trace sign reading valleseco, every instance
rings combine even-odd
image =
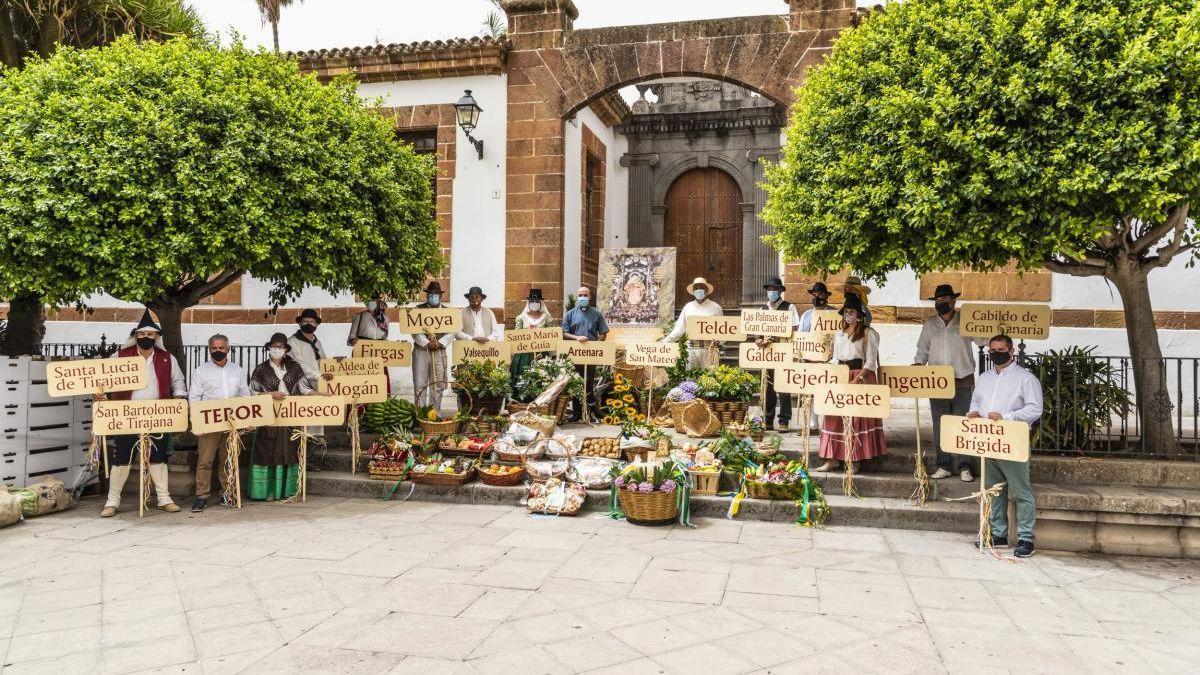
[[[882,419],[890,417],[890,390],[887,386],[871,384],[841,384],[830,387],[814,396],[814,408],[817,414],[822,415],[846,416]]]
[[[270,426],[287,427],[316,426],[340,426],[345,422],[346,398],[339,396],[289,396],[279,400],[272,400],[275,421]]]
[[[792,342],[796,361],[828,362],[832,356],[832,339],[831,333],[811,331],[796,334]]]
[[[689,340],[712,341],[733,341],[740,342],[746,340],[746,334],[742,327],[742,321],[740,316],[689,316],[686,322],[686,332]]]
[[[776,391],[782,393],[810,395],[815,395],[831,387],[848,383],[849,379],[849,367],[844,364],[799,363],[775,369],[774,384]]]
[[[376,403],[384,401],[387,397],[387,374],[382,360],[377,358],[331,358],[318,361],[323,378],[318,380],[318,389],[320,393],[336,396],[342,396],[354,403]],[[332,375],[332,379],[326,379],[324,375]]]
[[[97,436],[166,433],[182,432],[188,430],[188,401],[184,399],[155,399],[153,400],[134,400],[94,401],[92,409],[92,433]]]
[[[955,394],[955,380],[953,367],[946,365],[938,366],[885,366],[881,368],[882,383],[889,387],[893,398],[917,398],[944,399],[953,398]]]
[[[840,313],[834,310],[822,310],[818,311],[814,311],[811,320],[811,333],[835,333],[841,330],[842,326],[842,319]]]
[[[235,429],[242,429],[251,427],[270,426],[274,420],[274,412],[271,395],[266,394],[262,395],[194,402],[190,406],[191,430],[196,435],[230,430],[230,424]]]
[[[964,303],[961,307],[959,331],[962,336],[969,337],[989,338],[1001,334],[1007,335],[1015,340],[1048,340],[1052,314],[1050,306],[1045,304]]]
[[[785,310],[773,310],[748,308],[742,310],[741,315],[743,332],[748,335],[779,337],[789,337],[793,333],[792,312]]]
[[[48,396],[57,397],[140,390],[148,386],[148,374],[146,360],[138,356],[128,357],[82,360],[52,361],[46,364]]]
[[[467,362],[490,361],[496,363],[509,363],[511,359],[509,342],[500,341],[490,341],[482,343],[471,340],[456,340],[452,346],[452,364]]]
[[[400,314],[400,331],[409,334],[431,333],[440,334],[462,331],[462,310],[458,308],[402,308]]]
[[[597,341],[582,342],[569,340],[559,341],[557,348],[558,355],[564,355],[569,357],[575,365],[600,366],[610,366],[615,364],[617,344]]]
[[[739,367],[744,369],[763,370],[769,370],[794,363],[794,354],[790,343],[767,343],[761,348],[753,342],[744,342],[739,345]]]
[[[549,328],[518,329],[504,332],[504,340],[510,344],[510,353],[515,354],[545,352],[553,352],[562,338],[562,331],[561,327]]]
[[[968,418],[960,416],[943,415],[941,419],[940,434],[941,451],[954,454],[964,454],[988,458],[1021,462],[1027,462],[1029,458],[1029,426],[1026,422],[980,418]]]
[[[625,360],[629,365],[642,366],[673,367],[679,356],[678,344],[655,342],[649,343],[625,344]]]
[[[385,367],[406,367],[412,365],[412,343],[403,341],[373,340],[358,339],[353,347],[351,354],[352,358],[377,358],[382,360]]]

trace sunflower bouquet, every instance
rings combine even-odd
[[[607,393],[604,403],[602,424],[623,425],[629,422],[645,422],[645,415],[640,410],[634,388],[628,378],[618,373],[614,373],[613,386]]]

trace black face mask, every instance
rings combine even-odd
[[[989,358],[994,365],[1000,366],[1008,363],[1011,358],[1011,353],[1007,352],[993,352],[995,351],[989,353]]]
[[[827,300],[819,297],[813,297],[812,301],[812,305],[818,308],[823,307],[827,305]]]
[[[300,327],[301,331],[306,334],[310,334],[314,333],[317,327],[311,324],[305,324]]]
[[[136,341],[138,347],[143,350],[148,350],[154,347],[156,343],[156,339],[149,337],[140,337],[136,339]]]
[[[934,307],[936,312],[941,315],[948,314],[952,309],[951,303],[947,302],[936,302]]]
[[[210,354],[211,359],[215,362],[220,362],[226,359],[226,353],[222,351],[211,351]]]

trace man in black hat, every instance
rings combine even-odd
[[[448,362],[447,349],[455,338],[455,333],[415,333],[413,337],[414,347],[412,369],[415,396],[417,405],[440,409],[442,394],[448,381]],[[417,309],[442,309],[443,290],[438,281],[430,281],[424,290],[426,301],[417,305]]]
[[[933,297],[927,298],[934,302],[935,314],[924,322],[917,344],[914,365],[947,365],[953,367],[955,378],[955,396],[951,399],[929,399],[933,426],[934,444],[937,449],[938,470],[929,477],[936,479],[942,479],[950,476],[957,469],[963,482],[972,482],[977,471],[977,461],[969,455],[957,455],[943,452],[940,447],[940,424],[942,416],[948,414],[962,416],[968,412],[975,384],[974,374],[976,368],[975,343],[969,338],[962,337],[959,332],[960,318],[956,306],[957,299],[961,294],[954,291],[950,284],[937,285]]]
[[[486,296],[480,287],[472,286],[464,296],[468,301],[468,307],[462,310],[462,331],[457,334],[458,339],[471,340],[482,343],[501,340],[503,335],[503,324],[497,321],[492,310],[481,305]]]
[[[320,378],[319,360],[326,358],[326,353],[316,334],[317,327],[322,323],[322,319],[314,309],[309,308],[303,310],[297,317],[298,330],[289,338],[288,343],[291,348],[291,357],[300,364],[310,388],[316,389]]]
[[[788,430],[792,414],[792,396],[788,394],[778,395],[774,386],[774,371],[767,368],[766,379],[765,408],[763,412],[765,425],[768,430],[776,429],[776,410],[778,402],[778,430],[783,432]],[[789,312],[794,333],[800,326],[799,315],[794,305],[781,296],[787,290],[779,276],[769,278],[763,287],[768,298],[764,309]],[[755,341],[760,349],[776,339],[759,335]]]
[[[799,332],[806,333],[812,330],[815,312],[819,311],[832,310],[828,302],[831,294],[825,283],[816,281],[808,291],[811,297],[811,306],[803,312],[800,318]],[[813,432],[820,432],[820,421],[814,410],[810,410],[810,418],[807,422],[809,426],[809,430]]]

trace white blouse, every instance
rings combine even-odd
[[[833,358],[834,363],[856,359],[862,359],[864,363],[863,369],[875,371],[879,369],[879,335],[875,329],[867,327],[864,339],[852,342],[851,336],[844,331],[836,332],[834,341]]]

